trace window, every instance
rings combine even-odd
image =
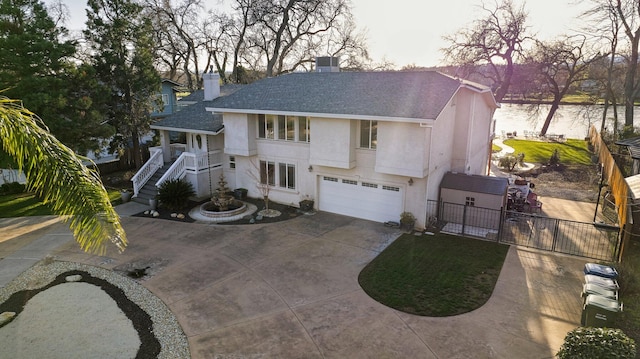
[[[236,164],[235,160],[236,162],[235,156],[229,156],[229,167],[230,169],[234,169],[236,168]]]
[[[275,162],[260,161],[260,182],[263,184],[271,185],[271,186],[275,185]]]
[[[275,125],[274,120],[274,116],[261,114],[258,117],[258,137],[268,139],[274,139],[274,127]]]
[[[376,149],[377,145],[377,121],[365,120],[360,120],[360,147],[370,149]]]
[[[468,206],[475,206],[475,198],[473,197],[466,197],[465,201],[465,205]]]
[[[279,186],[283,188],[295,189],[295,165],[289,164],[285,164],[279,163]]]
[[[276,182],[278,187],[288,189],[296,189],[296,168],[294,164],[278,163],[267,161],[260,161],[260,182],[263,184],[267,184],[270,186],[276,186]],[[276,173],[276,165],[278,170]]]
[[[342,183],[352,185],[357,185],[357,181],[345,179],[344,180],[343,178]]]
[[[361,185],[364,187],[374,188],[378,188],[378,185],[376,184],[364,182],[363,181]]]
[[[299,116],[298,119],[298,141],[303,142],[310,142],[310,121],[308,117]]]
[[[289,141],[310,142],[310,121],[308,117],[300,116],[268,115],[260,114],[258,116],[258,138],[265,139],[271,139]]]

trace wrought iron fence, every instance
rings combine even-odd
[[[620,245],[619,227],[594,223],[580,222],[540,216],[536,214],[476,207],[458,204],[434,201],[428,201],[427,207],[428,219],[428,230],[437,230],[449,233],[486,239],[508,244],[530,247],[555,252],[608,261],[616,260]]]

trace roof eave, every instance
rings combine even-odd
[[[202,134],[211,135],[217,135],[224,132],[224,125],[220,130],[216,131],[213,131],[197,129],[183,128],[152,125],[150,127],[151,129],[160,130],[183,132]]]
[[[385,121],[418,123],[422,124],[426,123],[431,125],[436,119],[422,118],[408,118],[402,117],[382,116],[364,115],[342,114],[320,113],[305,112],[283,111],[265,110],[243,109],[220,108],[206,107],[206,110],[212,112],[225,113],[248,114],[282,115],[293,116],[318,117],[323,118],[341,119]]]

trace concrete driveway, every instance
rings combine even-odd
[[[238,226],[191,224],[146,218],[122,217],[131,244],[124,254],[109,253],[105,256],[93,256],[81,252],[59,223],[0,243],[0,279],[8,280],[18,270],[6,265],[11,258],[36,259],[45,252],[53,253],[58,260],[73,261],[118,271],[133,266],[150,266],[149,275],[138,281],[166,303],[179,321],[189,341],[192,358],[551,358],[561,345],[567,332],[580,324],[582,268],[587,260],[511,247],[493,295],[487,304],[474,312],[448,318],[429,318],[406,314],[386,307],[368,297],[358,285],[357,276],[362,269],[401,233],[377,223],[321,212],[274,224]],[[51,236],[47,228],[55,232],[56,247],[33,253],[27,251],[34,238]],[[23,246],[14,243],[18,238],[26,241]]]

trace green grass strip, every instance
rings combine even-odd
[[[379,302],[392,308],[408,313],[425,316],[449,316],[468,312],[478,308],[487,302],[493,291],[509,247],[505,245],[487,241],[443,234],[418,236],[406,234],[400,237],[364,268],[359,277],[359,282],[366,293]]]

